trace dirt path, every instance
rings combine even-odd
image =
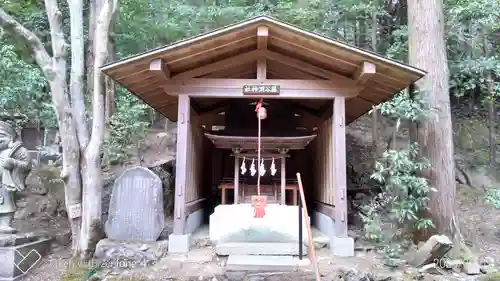
[[[169,281],[193,280],[210,281],[289,281],[315,281],[314,275],[311,265],[296,272],[284,273],[226,273],[224,268],[227,258],[214,256],[212,247],[207,247],[194,250],[187,254],[170,255],[149,267],[138,267],[130,270],[104,269],[99,271],[98,276],[107,276],[102,280],[111,281],[158,281],[162,280]],[[367,281],[372,279],[366,279],[366,273],[370,273],[371,277],[377,281],[405,281],[418,276],[417,272],[409,268],[402,268],[394,270],[383,266],[379,256],[369,252],[357,252],[355,257],[343,258],[333,256],[328,249],[321,249],[317,252],[320,271],[323,281]],[[61,249],[44,258],[41,264],[22,280],[31,281],[81,281],[84,272],[78,269],[83,265],[71,261],[67,256],[67,249]],[[437,280],[477,280],[464,275],[463,276],[439,276],[429,275],[421,276],[422,280],[430,281]],[[352,279],[345,278],[350,275]]]
[[[460,224],[462,233],[467,240],[475,254],[482,259],[486,259],[500,267],[500,211],[485,201],[485,192],[483,188],[457,187]],[[210,247],[196,250],[186,255],[170,255],[151,267],[145,268],[139,268],[120,272],[124,276],[132,276],[136,275],[144,280],[243,280],[244,276],[229,276],[224,273],[225,258],[213,256],[213,251]],[[356,257],[348,258],[333,257],[327,249],[322,249],[318,251],[321,272],[324,276],[323,280],[336,280],[338,271],[343,268],[354,269],[364,272],[371,272],[378,276],[376,280],[397,280],[404,275],[416,274],[409,269],[391,270],[383,265],[379,256],[370,252],[357,252]],[[42,260],[40,264],[21,280],[34,281],[81,281],[81,273],[73,276],[67,276],[69,272],[77,272],[83,265],[69,259],[69,249],[62,247],[58,247]],[[16,221],[15,226],[23,231],[48,230],[55,235],[64,235],[68,229],[67,220],[61,217],[54,218],[43,215],[23,220]],[[299,272],[277,276],[271,275],[264,277],[260,275],[247,277],[247,280],[314,280],[311,271],[307,269],[303,272]],[[382,279],[390,276],[394,279]],[[430,281],[434,279],[424,279]]]

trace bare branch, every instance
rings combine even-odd
[[[20,23],[17,21],[1,8],[0,9],[0,26],[4,28],[7,32],[21,40],[29,46],[37,63],[42,70],[44,74],[49,81],[54,76],[53,69],[51,62],[51,58],[44,46],[41,40],[33,32],[26,28]]]
[[[94,64],[93,107],[93,113],[92,132],[89,147],[89,154],[99,154],[104,136],[105,126],[104,104],[105,100],[104,96],[104,78],[100,68],[106,61],[109,54],[108,46],[109,34],[109,30],[113,16],[116,11],[117,4],[117,0],[107,0],[99,14],[96,25],[94,50],[95,58]]]
[[[97,242],[102,236],[102,229],[100,228],[102,215],[101,207],[102,191],[101,160],[100,154],[104,139],[105,125],[105,120],[104,105],[105,99],[103,74],[100,68],[106,60],[108,55],[108,36],[111,18],[116,10],[117,0],[106,0],[104,5],[99,14],[96,25],[95,34],[94,53],[95,51],[93,99],[92,103],[93,107],[92,130],[90,140],[84,155],[84,162],[85,168],[82,175],[84,196],[83,199],[83,209],[87,211],[82,216],[81,241],[80,247],[85,250],[85,254],[84,259],[90,257],[90,252],[94,249]]]
[[[56,63],[64,61],[64,64],[66,64],[65,57],[66,59],[68,46],[65,41],[62,26],[62,14],[58,7],[57,0],[45,0],[45,5],[49,23],[52,42],[53,57],[54,57]]]

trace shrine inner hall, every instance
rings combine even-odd
[[[169,236],[169,252],[187,252],[190,246],[190,235],[203,224],[209,223],[210,238],[215,245],[238,243],[296,242],[302,237],[307,245],[307,234],[299,236],[298,206],[299,196],[296,174],[300,172],[311,223],[329,236],[332,252],[345,257],[353,252],[354,242],[347,234],[346,141],[345,129],[348,124],[424,76],[424,71],[359,48],[306,31],[267,16],[261,16],[111,63],[102,67],[103,72],[170,120],[177,122],[177,136],[175,202],[173,233]],[[254,217],[253,198],[260,196],[266,200],[265,215],[261,218]],[[265,113],[263,120],[256,117]]]

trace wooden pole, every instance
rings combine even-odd
[[[258,126],[258,144],[257,151],[258,155],[257,170],[257,176],[258,174],[257,181],[257,191],[259,197],[260,195],[260,168],[261,162],[260,164],[261,158],[261,119],[258,113],[257,112]]]
[[[236,155],[234,158],[235,163],[234,161],[234,204],[238,204],[239,202],[239,159]]]
[[[285,188],[286,184],[286,157],[283,156],[281,159],[281,192],[280,190],[281,196],[281,205],[286,205],[286,192]],[[297,203],[295,202],[294,202],[293,205]]]
[[[302,203],[303,209],[303,214],[305,218],[306,226],[308,234],[308,243],[309,255],[314,268],[316,277],[316,281],[321,281],[320,277],[319,268],[317,261],[315,249],[313,239],[311,227],[305,198],[300,172],[296,174],[297,178],[299,187],[300,198]]]
[[[299,217],[298,215],[299,222],[298,220],[299,230],[299,234],[298,238],[299,242],[299,260],[302,260],[303,256],[303,242],[302,244],[303,236],[303,230],[302,232],[303,226],[303,216],[302,205],[301,200],[299,200],[298,205]]]
[[[191,114],[190,99],[189,95],[184,97],[179,97],[178,102],[177,145],[177,152],[175,186],[175,193],[174,208],[175,210],[173,226],[173,233],[181,235],[185,233],[185,226],[186,220],[185,211],[185,207],[186,199],[185,201],[186,184],[188,181],[189,176],[188,169],[188,146],[187,146],[190,136],[189,132],[191,121]]]
[[[332,137],[334,156],[334,169],[333,174],[334,178],[335,196],[334,198],[335,202],[335,231],[337,237],[347,237],[348,228],[347,221],[347,201],[346,197],[347,191],[347,181],[346,177],[347,173],[346,168],[346,139],[345,116],[345,98],[336,98],[333,102],[333,106],[334,110],[332,118],[332,127],[333,139]]]

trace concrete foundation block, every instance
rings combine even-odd
[[[285,206],[274,204],[269,204],[265,209],[265,214],[264,218],[254,218],[254,208],[249,204],[238,204],[236,205],[220,205],[215,208],[214,213],[210,216],[209,231],[210,239],[213,244],[225,243],[258,242],[256,243],[269,242],[298,242],[299,238],[298,206]],[[304,220],[302,227],[303,238],[303,243],[308,243],[306,221]]]
[[[21,278],[40,263],[43,256],[46,255],[50,247],[51,238],[44,233],[25,233],[21,234],[4,234],[0,235],[0,281],[8,281],[17,280]]]
[[[170,236],[169,234],[168,248],[168,252],[171,253],[185,253],[189,252],[190,247],[191,243],[191,234],[177,235],[179,234],[171,234]]]
[[[216,246],[216,253],[223,256],[230,255],[274,255],[281,256],[279,255],[298,256],[299,254],[299,247],[298,243],[257,243],[221,243]],[[302,244],[303,251],[302,252],[304,256],[307,255],[307,246]]]
[[[227,262],[226,267],[227,272],[235,271],[258,272],[286,272],[295,271],[299,269],[299,267],[306,265],[304,260],[300,261],[296,258],[289,256],[269,256],[247,255],[230,255]]]
[[[330,245],[330,249],[332,250],[334,255],[342,257],[349,257],[354,256],[354,239],[351,237],[338,237],[334,236],[331,241]]]

